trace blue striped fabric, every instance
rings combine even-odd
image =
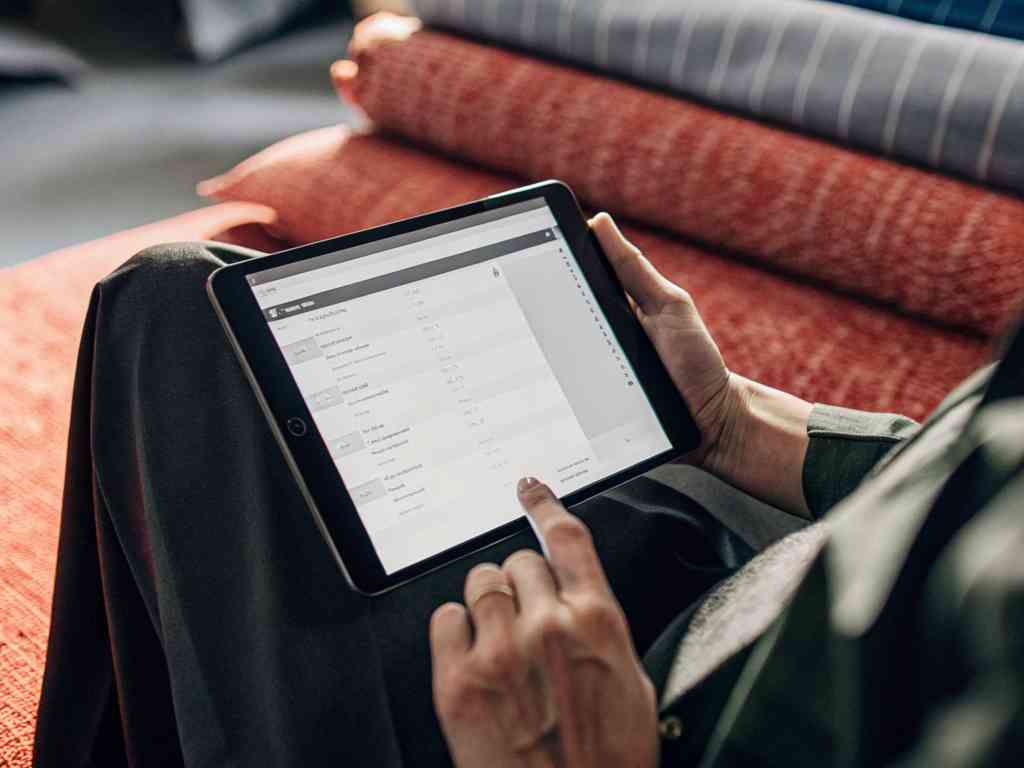
[[[806,0],[561,0],[413,0],[414,8],[427,23],[506,43],[628,77],[693,98],[845,142],[873,151],[1024,192],[1024,45],[1009,40],[930,25],[827,2]]]
[[[831,1],[936,24],[1020,39],[1024,38],[1024,3],[1020,0],[831,0]]]

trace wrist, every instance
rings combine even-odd
[[[721,478],[732,474],[732,468],[740,465],[742,449],[744,444],[743,435],[748,429],[750,414],[749,402],[751,395],[749,380],[730,371],[726,382],[716,402],[707,404],[712,412],[707,416],[699,467]]]
[[[808,443],[807,426],[812,404],[797,397],[731,373],[720,404],[718,423],[712,430],[712,441],[701,463],[702,468],[722,479],[779,508],[801,516],[810,517],[803,491],[803,466]]]

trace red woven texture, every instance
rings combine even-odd
[[[425,29],[398,43],[366,46],[357,57],[360,72],[353,86],[359,102],[379,127],[466,159],[532,179],[563,178],[590,204],[766,261],[777,267],[950,324],[992,335],[1013,315],[1024,293],[1024,201],[932,173],[878,159],[613,80]]]
[[[332,126],[292,136],[250,157],[221,176],[199,183],[199,192],[217,199],[261,202],[277,211],[277,221],[271,229],[274,236],[296,243],[304,243],[462,203],[514,186],[516,182],[494,174],[472,170],[425,152],[371,135],[354,134],[344,126]]]
[[[27,264],[0,271],[0,349],[5,350],[5,365],[0,368],[0,623],[0,766],[29,767],[48,628],[73,375],[78,343],[91,289],[97,280],[138,250],[163,241],[210,238],[225,230],[252,222],[270,223],[273,212],[259,206],[232,204],[204,209],[59,252]]]
[[[803,284],[639,229],[628,228],[658,266],[692,292],[730,366],[738,372],[809,399],[874,410],[894,410],[919,418],[924,416],[953,385],[984,360],[986,344],[981,340],[935,327],[811,285]],[[335,126],[296,136],[268,148],[202,188],[223,200],[249,200],[267,205],[278,211],[277,235],[304,243],[469,200],[516,185],[516,180],[466,166],[375,136],[351,136],[346,129]]]

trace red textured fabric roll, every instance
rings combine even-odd
[[[1024,294],[1024,201],[933,173],[893,163],[609,79],[430,30],[419,31],[403,41],[373,45],[373,20],[360,29],[357,79],[350,85],[359,103],[379,127],[469,160],[532,179],[561,178],[593,205],[747,255],[838,288],[898,306],[908,312],[989,335],[998,331],[1015,313]]]
[[[470,201],[517,185],[515,181],[499,175],[455,164],[441,157],[378,136],[355,133],[345,126],[339,125],[309,131],[285,139],[249,157],[224,174],[197,184],[199,194],[220,200],[259,202],[276,210],[276,221],[269,229],[274,236],[293,243],[306,243]]]
[[[896,411],[918,418],[925,416],[951,387],[984,361],[988,345],[981,339],[938,328],[806,283],[797,282],[628,225],[625,229],[664,272],[691,291],[730,367],[742,374],[809,399],[871,410]],[[294,136],[255,155],[227,173],[200,185],[203,192],[225,200],[247,200],[261,203],[277,210],[276,235],[298,242],[317,240],[470,200],[516,185],[518,181],[476,169],[373,135],[354,135],[340,126]]]

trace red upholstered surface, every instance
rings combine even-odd
[[[656,263],[692,292],[730,366],[740,373],[789,390],[803,397],[868,409],[900,411],[919,418],[925,415],[949,388],[984,360],[987,345],[983,340],[935,327],[810,285],[799,283],[671,239],[627,227]],[[374,135],[353,135],[341,127],[322,129],[288,139],[267,149],[217,179],[203,184],[201,190],[225,200],[251,200],[270,206],[279,212],[275,231],[285,239],[306,242],[461,202],[516,185],[516,180],[468,167]]]
[[[0,371],[0,621],[0,766],[19,768],[30,765],[31,748],[47,635],[73,373],[79,337],[92,286],[97,280],[140,249],[165,241],[211,238],[228,229],[243,236],[230,238],[255,246],[245,231],[252,223],[268,224],[273,221],[273,211],[255,204],[230,203],[207,208],[62,251],[0,273],[0,347],[7,355]]]
[[[788,271],[900,306],[907,311],[990,334],[1002,327],[1024,299],[1024,201],[952,179],[866,155],[596,75],[426,29],[396,43],[369,45],[376,27],[386,40],[392,27],[372,20],[361,25],[355,95],[377,126],[466,159],[531,179],[562,178],[592,204],[766,261]]]

